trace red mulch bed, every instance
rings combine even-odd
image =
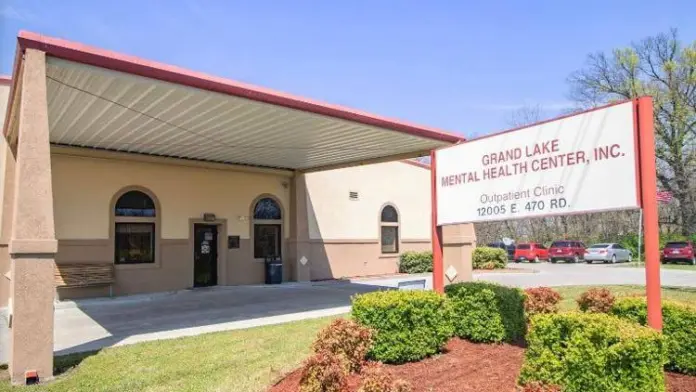
[[[385,365],[386,370],[396,379],[407,380],[413,386],[413,392],[479,392],[483,391],[500,392],[516,392],[516,382],[523,360],[524,348],[510,345],[477,344],[454,338],[447,344],[445,353],[419,362],[397,365]],[[696,392],[696,377],[666,373],[668,392]],[[295,370],[270,388],[268,392],[299,392],[300,370]],[[349,379],[349,392],[357,392],[360,382],[359,375],[351,375]]]
[[[696,391],[696,376],[690,376],[674,373],[666,373],[667,392],[692,392]]]

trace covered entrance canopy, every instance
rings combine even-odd
[[[432,149],[459,142],[460,136],[289,95],[232,81],[23,31],[19,36],[20,50],[32,48],[46,52],[46,80],[50,142],[56,145],[95,148],[116,151],[227,163],[307,171],[425,155]]]
[[[303,173],[422,156],[431,150],[462,141],[460,136],[289,95],[28,32],[20,32],[7,113],[3,131],[11,149],[4,157],[4,183],[0,266],[8,266],[0,291],[11,299],[10,370],[13,383],[23,383],[27,377],[51,378],[52,374],[53,342],[54,259],[58,248],[55,231],[51,163],[51,150],[68,149],[77,153],[97,150],[127,155],[126,159],[149,159],[154,156],[212,165],[243,166],[245,170],[280,171],[293,178],[290,196],[290,231],[288,259],[296,263],[296,280],[308,280],[309,235],[307,222],[299,219],[308,213]]]

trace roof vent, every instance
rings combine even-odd
[[[359,199],[359,193],[356,191],[349,191],[349,199],[352,201],[358,201]]]

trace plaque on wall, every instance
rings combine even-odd
[[[238,249],[240,246],[240,236],[228,236],[228,249]]]

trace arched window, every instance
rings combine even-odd
[[[157,212],[153,199],[142,191],[132,190],[126,192],[119,197],[114,206],[115,238],[115,264],[132,264],[155,263],[156,220]]]
[[[399,252],[399,218],[397,210],[392,205],[387,205],[383,207],[380,216],[380,234],[381,250],[383,254],[391,254]]]
[[[280,258],[281,254],[282,222],[282,211],[280,206],[276,200],[270,197],[262,197],[257,201],[253,207],[253,222],[254,258],[261,259],[271,258],[275,259]]]

